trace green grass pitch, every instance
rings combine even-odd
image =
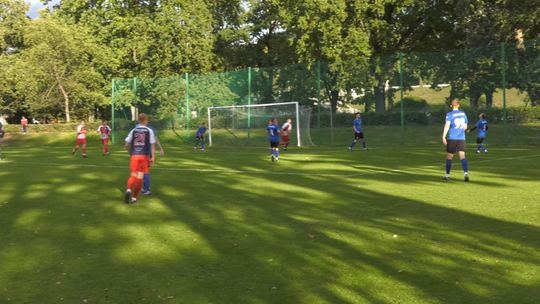
[[[153,195],[134,205],[123,205],[122,196],[128,174],[128,157],[119,144],[113,147],[110,157],[100,156],[98,137],[90,137],[89,159],[70,156],[74,136],[40,135],[13,136],[4,143],[0,174],[0,303],[506,303],[540,303],[540,152],[537,145],[516,144],[503,146],[494,139],[488,142],[489,154],[475,155],[472,140],[468,147],[472,183],[463,183],[460,161],[454,160],[453,182],[443,183],[444,149],[438,142],[440,129],[425,128],[420,133],[434,135],[409,142],[405,146],[385,137],[384,129],[365,130],[371,150],[348,153],[345,148],[350,139],[349,131],[335,137],[335,145],[291,149],[283,154],[278,164],[271,163],[264,147],[213,147],[206,153],[194,153],[189,145],[164,134],[165,157],[159,157],[151,173]],[[526,142],[538,137],[539,127],[533,127]]]

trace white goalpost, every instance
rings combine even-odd
[[[250,140],[252,131],[260,135],[260,131],[264,129],[268,121],[272,116],[281,119],[292,118],[296,121],[294,121],[297,146],[302,146],[304,141],[302,134],[304,130],[301,121],[301,109],[298,102],[281,102],[279,103],[253,104],[249,105],[237,105],[209,107],[207,110],[209,147],[213,145],[216,128],[222,130],[222,134],[226,134],[231,138],[238,140]],[[309,114],[307,124],[305,127],[309,129]]]

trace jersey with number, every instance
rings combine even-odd
[[[363,132],[362,125],[362,119],[360,118],[355,118],[353,122],[353,126],[355,131],[355,133],[361,133]]]
[[[292,124],[288,122],[287,122],[285,123],[284,123],[281,129],[282,131],[282,135],[285,136],[289,136],[289,135],[292,130]]]
[[[101,125],[97,130],[100,134],[101,135],[101,139],[108,139],[109,137],[110,131],[111,133],[111,128],[107,125]]]
[[[203,137],[206,131],[206,127],[199,127],[196,133],[196,137],[199,138]]]
[[[476,126],[478,130],[478,138],[485,138],[487,134],[488,123],[487,120],[483,119],[481,119],[477,122]]]
[[[446,114],[446,122],[450,124],[448,135],[448,140],[465,140],[465,132],[467,127],[468,121],[466,114],[462,111],[458,110],[454,110]]]
[[[271,142],[279,142],[279,127],[275,124],[270,124],[267,126],[267,130],[270,143]]]
[[[129,146],[130,155],[145,155],[150,156],[152,152],[151,149],[151,145],[154,145],[156,142],[156,138],[153,130],[148,127],[140,125],[137,125],[128,135],[125,140],[125,141]]]
[[[77,128],[77,139],[86,139],[86,135],[87,131],[86,126],[82,125],[79,125]]]

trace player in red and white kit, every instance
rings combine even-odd
[[[284,148],[285,152],[286,151],[290,142],[290,133],[292,130],[292,119],[289,118],[283,125],[281,129],[281,140],[282,140],[281,144]]]
[[[82,148],[82,154],[83,158],[87,158],[87,141],[86,139],[87,129],[84,121],[81,121],[77,128],[77,134],[75,147],[73,148],[72,153],[73,155],[78,151],[81,146]]]
[[[130,164],[131,174],[128,180],[124,199],[126,203],[136,203],[142,187],[144,174],[148,174],[150,163],[154,162],[156,138],[153,130],[148,127],[148,116],[142,112],[139,116],[139,123],[128,135],[125,140],[125,145],[129,152],[131,157]]]
[[[103,120],[101,125],[98,127],[97,132],[100,133],[101,140],[103,148],[103,155],[105,156],[109,154],[109,150],[108,146],[109,136],[111,129],[107,124],[108,123],[104,120]]]

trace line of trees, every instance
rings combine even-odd
[[[327,63],[321,91],[334,110],[338,103],[350,101],[342,92],[364,90],[372,97],[374,110],[378,112],[392,111],[393,89],[388,90],[387,80],[397,84],[398,53],[405,53],[405,59],[411,69],[405,83],[410,86],[421,81],[429,84],[448,83],[452,85],[451,96],[468,97],[474,108],[482,95],[486,96],[487,106],[491,105],[493,93],[500,87],[500,42],[508,42],[508,62],[509,84],[527,93],[532,105],[540,105],[540,52],[537,40],[540,34],[540,5],[537,0],[457,0],[435,1],[395,0],[199,0],[153,0],[143,1],[121,0],[63,0],[51,11],[42,11],[39,18],[29,19],[26,15],[29,6],[22,0],[0,0],[0,112],[14,116],[24,114],[42,118],[69,121],[75,118],[94,118],[105,115],[110,104],[112,78],[156,78],[186,73],[210,73],[254,67],[284,66],[299,63],[314,67],[318,60]],[[441,56],[416,56],[440,50],[456,50]],[[271,72],[268,76],[272,83],[274,76]]]

